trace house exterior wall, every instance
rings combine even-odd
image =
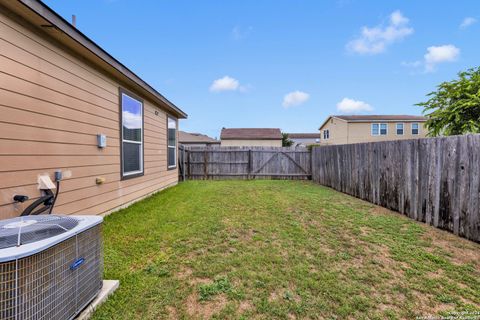
[[[320,131],[321,138],[320,141],[321,144],[331,145],[332,144],[344,144],[348,143],[348,123],[340,119],[335,118],[331,118]],[[329,139],[324,139],[324,130],[329,130]]]
[[[149,194],[176,183],[178,179],[177,169],[167,170],[167,114],[160,108],[142,97],[144,106],[144,175],[126,180],[121,180],[120,163],[119,87],[136,93],[130,88],[124,87],[113,78],[99,71],[48,37],[0,12],[0,219],[18,216],[24,208],[40,196],[37,186],[38,175],[46,173],[53,179],[54,170],[61,169],[64,175],[54,212],[60,214],[103,214],[142,198]],[[97,148],[96,134],[105,134],[107,138],[107,148]],[[12,203],[15,194],[27,194],[31,199],[23,204]],[[95,180],[99,177],[106,179],[103,184],[97,185]]]
[[[422,122],[410,122],[406,121],[390,122],[385,121],[365,122],[347,122],[340,119],[332,118],[334,119],[329,120],[320,131],[321,135],[321,144],[333,145],[334,144],[345,144],[369,142],[412,139],[421,138],[426,137],[428,131],[427,130]],[[387,135],[371,135],[371,123],[387,123]],[[396,123],[404,123],[404,135],[396,135]],[[419,135],[412,135],[411,130],[411,123],[419,123]],[[323,130],[330,130],[330,137],[327,141],[323,139]]]
[[[280,139],[278,140],[221,140],[221,145],[222,147],[226,146],[230,147],[231,146],[254,146],[275,147],[282,147],[282,140]]]
[[[348,143],[373,142],[377,141],[400,140],[421,138],[425,138],[427,130],[424,127],[424,123],[416,122],[412,123],[419,123],[420,130],[418,135],[411,135],[411,126],[412,122],[402,122],[380,122],[387,124],[387,135],[377,135],[373,136],[371,133],[371,124],[374,122],[368,123],[349,123],[348,128],[349,136]],[[396,123],[404,123],[404,135],[396,135]],[[379,123],[378,121],[373,123]]]

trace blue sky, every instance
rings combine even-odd
[[[221,127],[278,127],[287,132],[315,132],[326,117],[332,114],[420,114],[422,110],[414,104],[425,100],[425,95],[441,82],[454,78],[459,71],[477,65],[480,54],[480,1],[449,1],[427,0],[420,1],[300,0],[206,0],[202,1],[168,0],[149,1],[117,0],[46,0],[47,4],[69,21],[72,14],[77,14],[77,26],[84,33],[189,114],[189,119],[181,122],[181,130],[205,133],[218,138]]]

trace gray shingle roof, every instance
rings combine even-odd
[[[282,135],[279,128],[223,128],[221,132],[221,140],[235,140],[239,139],[250,140],[277,140],[282,139]]]
[[[411,115],[335,115],[331,117],[334,117],[348,121],[378,121],[382,120],[389,121],[399,121],[403,120],[410,121],[425,121],[428,119],[427,118],[423,116]]]
[[[218,144],[221,142],[217,140],[206,135],[198,133],[190,133],[182,131],[179,131],[179,142],[182,143],[201,143],[214,144]]]

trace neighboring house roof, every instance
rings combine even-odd
[[[179,131],[179,142],[182,143],[186,143],[193,144],[197,143],[198,144],[220,144],[220,141],[219,141],[208,136],[203,134],[197,133],[190,133],[182,131]]]
[[[288,138],[295,139],[315,139],[320,138],[320,134],[318,133],[288,133]]]
[[[327,118],[322,124],[319,129],[320,129],[332,118],[336,118],[348,122],[376,122],[381,121],[388,122],[395,121],[418,122],[424,122],[428,119],[424,116],[410,115],[332,115]]]
[[[279,128],[223,128],[221,132],[221,140],[281,140],[282,136],[281,132]]]
[[[19,0],[17,1],[2,1],[2,5],[6,6],[18,15],[34,25],[69,48],[100,67],[105,71],[111,74],[130,85],[155,103],[159,104],[172,114],[180,118],[186,118],[187,114],[167,99],[142,79],[103,49],[54,11],[42,2],[37,0]]]

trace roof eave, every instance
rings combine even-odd
[[[167,111],[178,117],[184,119],[188,117],[188,115],[162,95],[128,68],[116,59],[68,22],[62,17],[41,1],[35,0],[17,0],[22,4],[62,32],[74,41],[78,43],[105,63],[109,65],[131,82],[139,87],[149,94],[154,101],[161,102]]]
[[[282,140],[282,137],[276,138],[267,138],[249,137],[237,137],[231,138],[233,137],[226,138],[222,138],[221,136],[221,140]]]
[[[335,118],[342,121],[346,121],[343,119],[339,118],[334,115],[330,115],[322,124],[319,128],[318,130],[321,130],[327,123],[331,118]]]

